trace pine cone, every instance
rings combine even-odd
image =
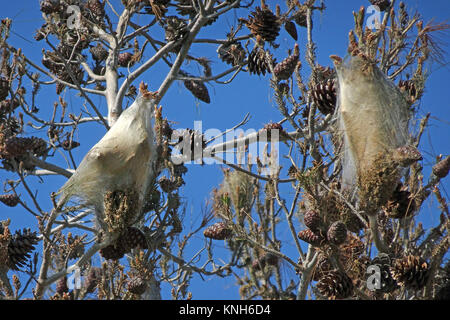
[[[0,195],[0,202],[1,202],[10,207],[15,207],[19,202],[19,197],[15,194],[3,194],[5,195]]]
[[[4,78],[5,77],[0,76],[0,100],[4,100],[9,94],[9,81]]]
[[[317,234],[316,234],[312,231],[310,229],[306,229],[304,230],[303,230],[298,233],[298,237],[299,239],[308,243],[316,247],[320,247],[326,244],[327,240],[321,233]]]
[[[169,178],[165,177],[161,177],[158,181],[158,183],[160,186],[163,192],[168,193],[170,193],[174,191],[178,188],[182,186],[184,184],[184,180],[180,177],[178,177],[174,180],[170,180]]]
[[[105,61],[108,56],[108,52],[103,46],[100,42],[95,46],[91,47],[89,50],[91,54],[93,59],[98,62]]]
[[[248,69],[250,74],[255,74],[259,75],[261,74],[265,75],[267,71],[267,73],[271,73],[270,69],[269,64],[267,61],[266,53],[263,49],[258,46],[256,46],[250,53],[248,59]],[[274,61],[272,57],[270,58]]]
[[[274,67],[274,73],[278,80],[288,80],[291,76],[295,69],[299,60],[299,49],[298,44],[295,44],[294,53],[279,63]]]
[[[22,231],[18,230],[12,237],[10,242],[8,246],[8,251],[9,259],[8,266],[13,270],[18,270],[25,265],[27,261],[30,257],[31,252],[35,249],[34,247],[38,242],[38,238],[36,232],[33,232],[29,229],[23,229]]]
[[[148,248],[147,241],[143,232],[139,229],[135,227],[128,227],[126,231],[119,237],[118,241],[123,243],[125,248],[128,248],[127,252],[129,252],[129,250],[137,248],[146,249]]]
[[[311,230],[313,232],[318,233],[320,230],[322,226],[323,222],[321,217],[320,216],[319,212],[312,210],[308,210],[304,215],[304,222],[305,226]]]
[[[0,102],[0,114],[7,114],[13,112],[16,108],[20,106],[20,104],[18,100],[16,99],[10,100],[12,99],[7,99]]]
[[[132,56],[134,56],[129,52],[123,52],[118,55],[118,62],[119,66],[124,67],[128,67],[129,65],[129,63],[131,67],[132,63],[131,65]]]
[[[129,292],[134,293],[132,294],[140,295],[144,293],[147,287],[147,283],[140,277],[134,277],[130,279],[127,286]]]
[[[318,259],[318,261],[315,268],[313,272],[312,279],[314,281],[318,281],[324,277],[324,275],[333,270],[332,264],[329,260],[325,255],[321,254]]]
[[[55,12],[60,12],[61,8],[60,1],[58,0],[44,0],[40,2],[40,11],[46,14],[57,13]]]
[[[441,179],[445,178],[448,174],[450,170],[450,156],[448,156],[442,160],[432,167],[432,171],[435,176]]]
[[[61,296],[63,296],[64,293],[68,293],[69,291],[69,289],[67,283],[67,278],[66,276],[59,279],[56,284],[56,293],[60,295]]]
[[[316,85],[311,91],[312,97],[315,104],[321,113],[325,115],[329,114],[334,113],[336,106],[337,101],[337,97],[335,83],[335,79],[329,79]]]
[[[398,284],[412,290],[418,290],[422,289],[425,285],[428,279],[429,275],[429,268],[427,262],[422,258],[418,256],[409,255],[409,256],[399,259],[395,261],[391,270],[391,274],[394,280],[396,280]]]
[[[198,99],[204,102],[209,104],[210,102],[210,98],[208,90],[204,83],[202,81],[190,80],[185,80],[184,83],[185,87]]]
[[[67,151],[71,150],[80,146],[80,143],[76,141],[67,139],[61,143],[62,148]]]
[[[88,275],[85,281],[84,286],[87,294],[88,293],[93,293],[95,290],[101,278],[102,271],[101,268],[95,267],[91,267],[89,271]]]
[[[224,62],[233,66],[239,65],[240,64],[244,61],[246,54],[246,53],[240,42],[231,42],[229,43],[223,44],[218,47],[217,52],[220,59]]]
[[[365,247],[364,244],[359,237],[352,234],[347,234],[347,239],[344,243],[340,245],[340,251],[345,258],[350,259],[355,259],[361,256],[364,252]]]
[[[346,226],[348,231],[355,233],[359,233],[364,227],[364,225],[362,221],[352,212],[348,211],[342,214],[340,219],[344,222]]]
[[[335,244],[335,245],[339,245],[345,242],[347,238],[347,229],[345,224],[341,221],[336,221],[330,226],[327,232],[327,237],[329,242]]]
[[[165,39],[167,42],[174,41],[178,40],[184,37],[188,31],[187,29],[187,25],[185,21],[175,16],[170,16],[166,18],[165,23],[166,23],[165,30]],[[176,50],[174,51],[179,51],[179,48]]]
[[[344,299],[349,297],[352,295],[354,287],[351,279],[344,273],[334,270],[326,273],[323,276],[318,282],[316,286],[320,293],[330,299]]]
[[[45,155],[47,149],[47,145],[44,139],[33,137],[28,138],[20,137],[15,137],[15,136],[7,139],[5,142],[2,154],[3,158],[13,157],[17,157],[21,156],[30,151],[37,156],[41,156]]]
[[[296,28],[295,24],[291,21],[286,21],[284,25],[284,27],[287,33],[296,41],[298,40],[297,28]]]
[[[268,7],[263,4],[261,9],[260,7],[256,7],[256,11],[252,12],[247,21],[245,21],[246,25],[254,36],[260,36],[264,40],[270,42],[274,41],[278,37],[280,29],[280,22],[276,16]]]
[[[385,206],[384,211],[386,214],[388,216],[395,219],[400,219],[411,216],[414,212],[416,208],[415,202],[412,196],[407,187],[400,183]]]
[[[300,9],[302,10],[299,10],[293,14],[293,17],[296,24],[302,27],[307,28],[307,17],[306,10]]]
[[[372,5],[375,5],[379,7],[380,11],[382,11],[382,12],[389,8],[391,4],[389,0],[369,0]]]
[[[423,158],[420,152],[416,148],[412,146],[407,145],[398,148],[394,150],[393,155],[393,160],[397,162],[401,167],[408,167],[418,161],[422,160]]]
[[[31,137],[30,140],[30,149],[34,155],[38,157],[45,156],[47,153],[47,144],[45,140],[41,138],[35,137]]]
[[[109,260],[118,260],[122,258],[125,254],[126,253],[128,248],[125,248],[125,245],[121,242],[116,242],[116,243],[109,245],[105,247],[100,250],[100,254],[104,259]]]
[[[215,240],[223,240],[231,238],[232,234],[232,230],[228,228],[226,224],[223,222],[219,222],[207,227],[204,231],[204,236]]]
[[[388,293],[392,292],[399,287],[396,282],[392,277],[391,272],[391,260],[387,254],[381,254],[370,261],[369,266],[377,266],[380,270],[381,274],[380,281],[380,288],[375,288],[375,292]],[[370,277],[371,273],[366,273],[366,281]]]
[[[98,19],[102,19],[105,15],[105,9],[104,11],[105,2],[103,2],[103,3],[98,0],[88,0],[87,5],[86,3],[86,8],[91,11],[94,16]]]

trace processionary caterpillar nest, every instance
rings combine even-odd
[[[343,185],[351,187],[355,185],[358,176],[369,170],[374,161],[382,154],[389,155],[396,149],[406,145],[408,141],[408,132],[409,108],[406,100],[395,84],[385,76],[381,70],[373,63],[358,56],[350,56],[343,60],[332,55],[336,68],[338,79],[338,107],[337,111],[339,128],[344,140],[344,153],[342,158],[343,172]]]
[[[155,96],[148,92],[146,86],[142,83],[140,87],[141,94],[130,107],[124,110],[116,122],[103,137],[85,156],[75,172],[71,177],[61,188],[57,193],[61,195],[57,205],[61,207],[74,196],[82,203],[95,208],[99,224],[105,229],[105,207],[104,202],[105,196],[117,191],[124,192],[137,193],[137,202],[133,209],[138,215],[142,205],[143,199],[147,191],[149,183],[153,178],[157,156],[156,146],[151,122],[155,105],[154,100]]]

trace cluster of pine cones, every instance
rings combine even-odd
[[[37,232],[33,232],[29,229],[24,229],[22,230],[18,230],[13,234],[11,236],[8,245],[8,251],[7,267],[13,270],[19,270],[24,267],[26,267],[31,256],[31,253],[35,250],[35,246],[38,242]],[[5,231],[5,227],[0,222],[0,235],[4,235]]]
[[[131,250],[137,248],[144,249],[148,249],[147,241],[144,232],[138,228],[130,226],[123,232],[121,234],[115,242],[100,250],[101,256],[106,259],[116,260],[120,259],[127,253],[131,252]]]
[[[308,210],[304,215],[304,223],[307,229],[300,231],[298,234],[298,238],[314,246],[321,247],[328,243],[336,245],[341,245],[346,241],[347,237],[347,227],[345,223],[341,221],[334,221],[328,228],[325,224],[318,211],[312,210]]]

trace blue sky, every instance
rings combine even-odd
[[[202,120],[204,129],[210,128],[227,129],[240,122],[248,111],[251,115],[251,119],[244,129],[253,128],[258,129],[271,121],[278,121],[281,117],[275,106],[269,84],[269,76],[261,77],[242,73],[228,85],[208,84],[212,104],[198,103],[180,82],[175,82],[162,100],[164,116],[175,123],[174,128],[193,128],[195,120]],[[431,71],[426,90],[420,106],[419,117],[431,112],[429,127],[423,138],[420,149],[424,156],[425,178],[427,178],[435,158],[439,154],[450,155],[450,91],[448,87],[450,66],[440,66],[435,64],[431,66]],[[318,62],[324,66],[332,65],[328,55],[335,54],[344,56],[346,52],[348,31],[353,27],[352,11],[357,11],[361,5],[369,5],[367,0],[324,1],[328,9],[323,13],[315,15],[313,36],[318,46],[317,52]],[[21,47],[24,53],[35,61],[40,62],[43,43],[33,41],[34,30],[40,27],[42,23],[39,10],[38,1],[2,1],[1,18],[8,17],[13,19],[13,31],[9,42],[16,47]],[[186,176],[186,184],[182,189],[182,196],[187,204],[186,228],[200,221],[202,208],[210,195],[211,189],[219,184],[223,178],[219,165],[188,165],[189,171]],[[194,277],[191,290],[195,299],[239,299],[238,291],[233,278],[219,279],[208,279],[204,282],[198,277]],[[411,12],[419,9],[425,21],[433,19],[440,21],[449,20],[450,4],[449,0],[411,0],[406,2]],[[104,133],[104,128],[97,124],[91,124],[76,132],[76,140],[83,144],[74,152],[75,161],[79,162],[87,151],[93,146]],[[45,178],[44,183],[35,178],[31,178],[32,184],[46,208],[50,208],[49,193],[58,189],[64,181],[62,177]],[[3,206],[0,209],[0,220],[12,215],[12,229],[36,225],[32,217],[21,209],[10,209]],[[207,27],[200,37],[224,37],[234,23],[232,14],[226,17],[222,17],[216,25]],[[139,79],[149,83],[149,87],[154,90],[158,88],[168,69],[163,65],[158,65]],[[214,75],[224,69],[222,64],[218,63],[215,46],[199,44],[194,46],[194,52],[217,62],[212,65]],[[424,205],[420,218],[425,225],[435,225],[439,219],[434,199]],[[51,111],[53,103],[56,99],[53,88],[43,91],[38,104],[41,114]],[[293,48],[293,40],[283,31],[276,42],[280,44],[278,62],[284,57],[288,49]],[[80,101],[70,91],[66,91],[66,99],[69,103],[70,112],[79,113]],[[306,29],[298,28],[301,57],[305,56]],[[106,103],[95,96],[94,101],[102,112],[106,114]],[[14,177],[12,174],[0,171],[0,182]],[[25,130],[27,135],[38,135],[42,134],[29,127]],[[285,1],[266,1],[269,6],[274,8],[277,2],[284,6]],[[444,48],[446,52],[445,59],[449,61],[450,46],[448,42]],[[198,68],[186,65],[185,69],[193,73],[199,72]],[[447,195],[450,190],[448,179],[443,184]],[[199,247],[204,243],[200,235],[197,239]],[[145,16],[133,21],[145,23]],[[189,250],[196,253],[195,241]],[[218,252],[222,252],[223,243],[217,245]],[[65,165],[61,160],[54,159],[56,164]],[[309,75],[305,67],[305,79]],[[163,298],[169,298],[166,292]],[[149,52],[144,58],[151,56]]]

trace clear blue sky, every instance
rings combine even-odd
[[[240,122],[246,113],[250,111],[252,118],[244,129],[253,128],[258,129],[271,121],[278,121],[281,117],[276,108],[269,85],[269,76],[262,77],[252,76],[242,73],[230,85],[208,84],[212,104],[197,103],[181,83],[174,83],[162,101],[165,116],[176,123],[175,128],[192,128],[195,120],[202,120],[204,129],[210,128],[227,129]],[[423,164],[426,168],[425,172],[427,177],[436,156],[441,153],[445,155],[450,154],[450,92],[448,85],[450,75],[448,66],[433,65],[421,107],[420,115],[432,112],[429,129],[423,139],[420,149],[424,156]],[[369,0],[325,0],[327,10],[322,14],[316,14],[314,18],[314,38],[318,45],[317,55],[319,63],[326,66],[331,64],[329,55],[334,54],[344,56],[346,52],[348,31],[353,27],[352,11],[357,11],[361,5],[368,6]],[[41,53],[44,43],[33,41],[34,30],[40,27],[42,23],[39,10],[38,1],[2,1],[1,18],[8,17],[13,19],[13,33],[9,41],[12,45],[22,48],[25,54],[37,62],[41,61]],[[189,171],[186,177],[186,184],[181,191],[187,205],[186,228],[192,223],[198,223],[201,218],[201,210],[212,189],[221,182],[222,176],[220,168],[216,165],[188,165]],[[238,299],[239,295],[233,278],[219,279],[208,279],[204,282],[198,277],[194,277],[191,289],[194,299]],[[412,0],[407,2],[410,12],[419,8],[424,20],[449,21],[450,0]],[[74,153],[78,162],[104,133],[104,129],[98,125],[86,125],[84,130],[78,131],[76,139],[83,144]],[[0,209],[0,220],[12,215],[12,230],[30,225],[37,226],[31,216],[20,209],[8,209],[3,205]],[[64,178],[45,178],[45,183],[32,178],[34,189],[38,190],[43,203],[50,208],[49,193],[58,189],[64,183]],[[217,35],[223,39],[233,23],[232,16],[221,18],[216,26],[207,27],[202,35],[205,37]],[[156,89],[160,84],[167,69],[163,67],[156,67],[140,79],[149,83],[151,89]],[[426,225],[434,225],[439,220],[434,200],[425,204],[420,217]],[[42,92],[47,96],[38,99],[41,114],[51,110],[53,103],[56,99],[53,88]],[[293,40],[283,31],[277,41],[280,45],[278,61],[283,57],[288,49],[293,47]],[[195,52],[216,61],[215,46],[195,45]],[[78,100],[70,92],[65,95],[74,113],[79,113]],[[304,56],[306,30],[298,27],[301,56]],[[102,112],[106,113],[106,103],[95,96],[94,100]],[[203,237],[198,237],[198,243],[193,242],[190,249],[193,253],[202,245]],[[0,182],[14,177],[13,175],[0,171]],[[212,65],[215,74],[224,68],[218,62]],[[266,1],[273,9],[277,2],[284,6],[285,1]],[[25,134],[32,135],[42,134],[28,127]],[[449,61],[450,48],[447,42],[446,47],[446,60]],[[447,194],[450,189],[448,179],[444,184]],[[195,74],[197,68],[186,68]],[[218,244],[217,249],[220,253],[222,244]],[[163,298],[169,298],[166,291]]]

